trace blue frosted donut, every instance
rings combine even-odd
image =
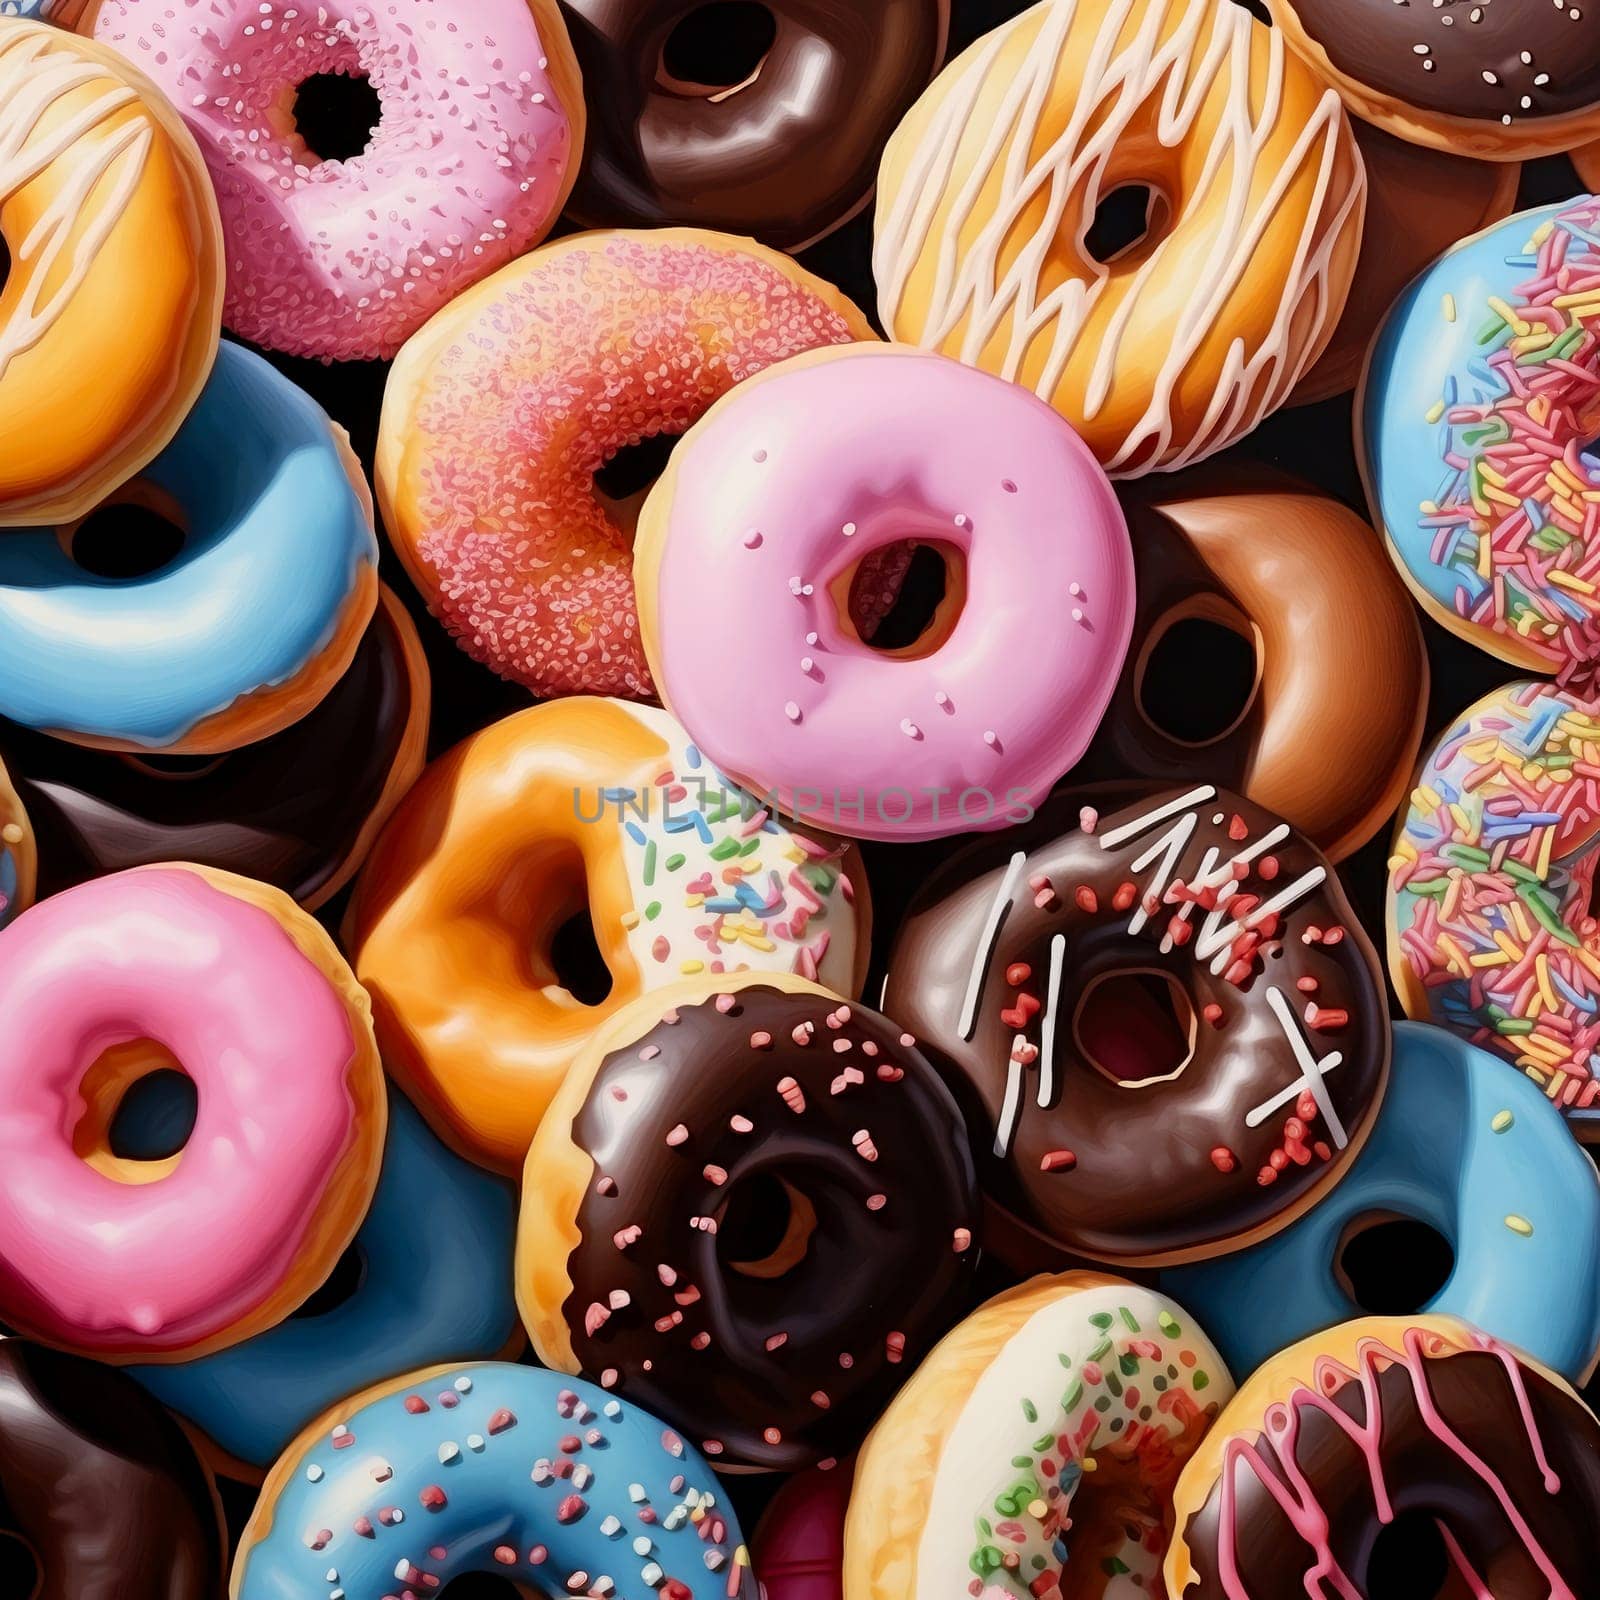
[[[1327,1199],[1290,1227],[1239,1253],[1173,1268],[1162,1273],[1161,1289],[1180,1298],[1204,1323],[1233,1371],[1245,1372],[1305,1336],[1366,1313],[1340,1284],[1334,1272],[1346,1232],[1365,1218],[1397,1216],[1429,1224],[1452,1246],[1455,1260],[1449,1279],[1420,1312],[1458,1316],[1580,1381],[1600,1347],[1600,1179],[1554,1107],[1526,1076],[1507,1071],[1503,1061],[1439,1028],[1410,1022],[1395,1025],[1391,1081],[1373,1131],[1355,1163]]]
[[[391,1091],[387,1139],[378,1187],[353,1244],[362,1270],[358,1288],[350,1297],[322,1314],[291,1317],[266,1333],[192,1362],[125,1369],[164,1404],[194,1423],[227,1458],[264,1471],[303,1426],[341,1398],[384,1378],[442,1359],[469,1359],[503,1354],[519,1328],[511,1272],[517,1207],[512,1186],[447,1151],[403,1097]],[[118,1123],[126,1153],[135,1158],[164,1154],[172,1148],[170,1109],[151,1098],[133,1126]]]
[[[0,542],[0,714],[30,728],[112,748],[208,754],[266,737],[308,712],[346,668],[375,605],[377,546],[360,473],[321,407],[258,356],[225,343],[200,398],[166,450],[107,504],[130,502],[158,512],[184,529],[183,545],[167,563],[138,578],[109,578],[86,571],[69,555],[74,527],[10,530]]]
[[[463,1573],[493,1573],[540,1593],[612,1596],[614,1600],[756,1600],[758,1590],[738,1522],[709,1466],[697,1451],[648,1413],[585,1382],[533,1367],[483,1363],[435,1368],[381,1385],[329,1412],[297,1438],[269,1475],[239,1544],[232,1573],[231,1600],[377,1600],[436,1594]]]

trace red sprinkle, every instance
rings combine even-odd
[[[1069,1170],[1075,1167],[1077,1160],[1075,1153],[1067,1149],[1058,1149],[1047,1152],[1041,1159],[1040,1170],[1046,1172]]]
[[[1237,1169],[1237,1156],[1226,1146],[1217,1146],[1210,1151],[1210,1159],[1218,1171],[1228,1175]]]

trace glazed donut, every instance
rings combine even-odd
[[[1165,1562],[1166,1593],[1189,1600],[1256,1600],[1315,1593],[1352,1597],[1419,1591],[1392,1586],[1405,1569],[1384,1571],[1381,1531],[1402,1518],[1434,1527],[1444,1570],[1441,1594],[1512,1600],[1594,1600],[1600,1589],[1593,1558],[1593,1526],[1600,1513],[1600,1423],[1562,1379],[1452,1317],[1420,1316],[1356,1320],[1302,1342],[1272,1358],[1242,1386],[1184,1470],[1174,1498],[1178,1522]]]
[[[267,737],[309,713],[347,669],[375,607],[377,548],[369,500],[350,449],[318,405],[251,352],[226,344],[199,400],[161,456],[99,508],[103,515],[130,504],[180,529],[182,545],[175,557],[143,576],[111,581],[78,565],[73,549],[84,522],[7,533],[0,540],[0,714],[26,727],[92,746],[168,755],[217,753]]]
[[[1257,483],[1203,469],[1179,481],[1159,479],[1121,496],[1132,539],[1136,596],[1133,641],[1100,729],[1074,773],[1075,780],[1134,777],[1171,782],[1220,781],[1288,821],[1335,861],[1354,853],[1393,814],[1414,771],[1427,695],[1428,665],[1415,612],[1371,528],[1345,506],[1290,479],[1262,473]],[[1145,691],[1161,692],[1160,650],[1175,629],[1192,620],[1226,628],[1254,647],[1256,680],[1232,725],[1222,726],[1227,709],[1204,724],[1217,734],[1201,740],[1163,724]],[[1217,683],[1208,658],[1182,662],[1185,699],[1208,699],[1206,688]]]
[[[753,1539],[753,1563],[759,1580],[769,1600],[843,1600],[842,1576],[844,1527],[853,1478],[849,1466],[826,1469],[816,1468],[791,1476],[764,1512]]]
[[[199,152],[178,117],[152,83],[111,51],[40,22],[8,21],[0,31],[0,256],[10,256],[0,307],[0,526],[78,517],[151,460],[167,443],[200,392],[217,351],[224,273],[217,209]]]
[[[1521,213],[1459,244],[1414,281],[1395,304],[1373,344],[1357,399],[1358,458],[1373,513],[1407,582],[1428,614],[1453,633],[1526,671],[1588,677],[1600,652],[1600,542],[1592,510],[1600,466],[1587,451],[1593,432],[1593,393],[1600,376],[1600,243],[1600,198],[1588,197]]]
[[[1450,1244],[1455,1264],[1446,1283],[1419,1309],[1460,1318],[1516,1346],[1576,1382],[1585,1381],[1600,1345],[1600,1185],[1594,1168],[1535,1086],[1510,1073],[1492,1056],[1439,1029],[1408,1022],[1394,1028],[1394,1072],[1370,1140],[1331,1196],[1300,1221],[1247,1251],[1167,1271],[1161,1285],[1200,1314],[1234,1371],[1251,1371],[1285,1346],[1364,1312],[1343,1265],[1344,1248],[1366,1226],[1398,1217],[1427,1223]]]
[[[0,749],[41,841],[40,892],[47,894],[125,868],[180,858],[242,874],[281,889],[307,909],[315,909],[340,890],[363,860],[379,829],[422,769],[429,722],[429,673],[416,629],[391,590],[380,584],[377,609],[347,670],[311,712],[277,734],[219,756],[177,759],[92,750],[12,725],[0,725]]]
[[[1187,789],[1153,785],[1104,786],[1056,796],[1028,826],[968,848],[934,874],[906,916],[890,955],[882,1005],[916,1035],[963,1105],[989,1206],[1024,1233],[1024,1244],[992,1237],[994,1249],[1025,1266],[1035,1247],[1148,1266],[1225,1253],[1286,1224],[1331,1189],[1354,1159],[1373,1124],[1388,1074],[1389,1030],[1377,961],[1325,859],[1288,825],[1234,794],[1203,784]]]
[[[1564,0],[1554,6],[1522,0],[1508,7],[1486,4],[1475,15],[1453,4],[1399,8],[1389,0],[1265,0],[1288,45],[1322,78],[1337,88],[1353,115],[1413,143],[1490,160],[1514,160],[1562,153],[1600,133],[1600,49],[1581,5]]]
[[[596,477],[617,454],[656,436],[680,434],[731,386],[779,359],[810,348],[873,337],[868,321],[839,292],[774,252],[724,236],[688,230],[580,235],[536,251],[461,297],[410,341],[389,373],[374,474],[385,526],[413,581],[468,654],[541,696],[588,692],[650,699],[653,691],[638,635],[630,550],[638,502],[608,498]]]
[[[1390,867],[1387,923],[1390,977],[1407,1015],[1451,1029],[1521,1068],[1565,1114],[1579,1138],[1600,1141],[1600,927],[1588,909],[1600,846],[1600,704],[1545,682],[1513,682],[1476,703],[1449,727],[1425,758],[1408,807],[1398,824]]]
[[[271,1472],[234,1556],[231,1600],[281,1600],[338,1590],[351,1600],[438,1593],[461,1573],[489,1573],[548,1592],[610,1596],[625,1600],[757,1600],[758,1591],[736,1516],[703,1458],[645,1412],[582,1382],[525,1366],[478,1363],[430,1368],[355,1395],[300,1435]]]
[[[0,929],[32,903],[36,885],[37,869],[36,843],[31,820],[3,762],[0,762]]]
[[[691,0],[563,0],[592,113],[584,159],[570,210],[588,226],[696,225],[754,237],[775,248],[798,251],[836,229],[868,204],[885,141],[944,60],[950,0],[875,0],[842,7],[833,0],[787,0],[741,18],[740,8]]]
[[[895,1398],[861,1451],[846,1528],[845,1587],[852,1600],[943,1600],[962,1593],[985,1600],[1060,1600],[1060,1595],[1140,1596],[1159,1593],[1159,1576],[1170,1530],[1171,1497],[1181,1468],[1234,1388],[1210,1341],[1181,1307],[1147,1289],[1098,1274],[1071,1273],[1032,1280],[987,1302],[948,1335]]]
[[[1356,263],[1363,213],[1363,168],[1339,100],[1234,0],[1046,0],[981,39],[937,79],[889,141],[879,178],[874,266],[882,321],[893,337],[939,350],[1036,390],[1074,424],[1115,477],[1175,468],[1229,446],[1284,402],[1334,331]],[[1098,242],[1120,190],[1144,191],[1143,232],[1119,251]]]
[[[225,1572],[226,1539],[214,1487],[179,1427],[127,1377],[104,1366],[8,1337],[0,1343],[0,1536],[21,1542],[33,1557],[38,1577],[29,1600],[215,1600]]]
[[[752,973],[695,981],[643,996],[596,1035],[563,1083],[529,1150],[518,1231],[516,1285],[524,1322],[544,1366],[596,1375],[604,1388],[637,1400],[693,1436],[718,1465],[788,1471],[840,1457],[857,1443],[895,1389],[961,1311],[975,1261],[977,1190],[956,1104],[899,1025],[796,977]]]
[[[223,315],[232,332],[267,348],[328,360],[387,358],[450,298],[540,241],[556,221],[576,175],[585,119],[579,74],[555,0],[476,0],[467,8],[437,0],[326,0],[309,8],[287,0],[213,0],[199,23],[192,0],[88,0],[80,26],[148,70],[181,111],[204,152],[226,228],[228,293]],[[296,91],[309,79],[331,75],[364,79],[376,94],[381,114],[363,151],[345,160],[323,160],[302,136],[295,119]]]
[[[383,1165],[370,1207],[346,1255],[357,1283],[346,1299],[333,1279],[291,1317],[256,1337],[193,1362],[126,1369],[138,1382],[202,1433],[221,1471],[258,1480],[305,1425],[345,1397],[375,1382],[441,1359],[477,1359],[516,1354],[522,1342],[511,1281],[517,1201],[508,1184],[446,1151],[403,1097],[391,1093]]]
[[[1469,235],[1507,216],[1514,209],[1521,168],[1516,162],[1483,162],[1405,142],[1368,123],[1352,119],[1351,125],[1366,174],[1367,195],[1361,247],[1342,315],[1324,352],[1296,386],[1288,404],[1308,404],[1355,388],[1374,332],[1406,285],[1441,253]]]
[[[346,922],[346,948],[371,995],[387,1067],[447,1141],[474,1160],[516,1174],[538,1122],[567,1069],[600,1022],[643,992],[702,972],[797,971],[847,995],[859,993],[870,947],[870,905],[858,851],[783,825],[725,782],[665,712],[615,701],[578,698],[525,710],[480,732],[428,768],[386,828],[361,878]],[[562,925],[586,911],[612,988],[591,1005],[566,989],[555,950]]]
[[[224,872],[180,864],[138,869],[85,884],[42,901],[0,933],[0,1013],[7,1021],[0,1053],[0,1158],[9,1179],[0,1189],[0,1320],[19,1332],[105,1360],[163,1362],[192,1358],[250,1337],[281,1321],[325,1281],[367,1209],[376,1179],[387,1117],[366,1000],[327,934],[281,893]],[[110,1122],[127,1089],[149,1074],[177,1067],[195,1081],[200,1109],[182,1152],[159,1163],[122,1160],[109,1145]]]
[[[644,645],[661,696],[717,765],[788,813],[859,837],[904,840],[1004,827],[1043,795],[1082,752],[1110,695],[1129,640],[1134,604],[1132,559],[1124,520],[1107,480],[1074,432],[1025,391],[924,351],[863,344],[801,356],[738,387],[694,426],[647,499],[634,558]],[[906,545],[931,546],[945,567],[945,595],[924,632],[901,650],[877,649],[861,635],[851,594],[864,570]],[[718,571],[717,650],[706,650],[707,571]],[[729,668],[738,673],[742,693],[729,694]]]

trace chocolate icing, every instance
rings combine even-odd
[[[315,906],[331,894],[359,846],[400,758],[421,759],[422,736],[407,731],[414,715],[426,716],[427,686],[416,677],[414,633],[397,604],[386,593],[346,672],[310,714],[274,736],[211,759],[166,763],[69,744],[0,720],[0,754],[29,813],[37,839],[41,896],[132,866],[183,860],[240,873],[282,889],[303,904]]]
[[[943,61],[949,0],[770,0],[775,36],[754,77],[725,91],[673,81],[663,62],[668,41],[684,19],[705,8],[702,0],[561,0],[583,75],[588,119],[583,165],[568,210],[587,225],[635,227],[686,224],[751,236],[777,248],[796,250],[838,227],[870,196],[884,143]]]
[[[1222,1252],[1256,1230],[1284,1224],[1335,1179],[1366,1137],[1386,1079],[1390,1037],[1375,956],[1325,861],[1306,840],[1261,808],[1206,784],[1186,806],[1184,788],[1119,785],[1058,796],[1032,822],[962,851],[937,873],[909,912],[891,954],[883,1005],[910,1029],[955,1091],[973,1136],[984,1193],[1000,1210],[1064,1250],[1101,1260],[1153,1263]],[[1075,1027],[1079,1002],[1098,978],[1137,972],[1169,975],[1193,1008],[1192,1054],[1179,1073],[1159,1080],[1123,1084],[1089,1060]],[[1328,1065],[1310,1094],[1295,1048]],[[1051,1003],[1050,976],[1056,937],[1061,939],[1059,991]],[[1099,808],[1093,834],[1078,825],[1083,806]],[[1227,863],[1248,855],[1250,864],[1236,877]],[[970,985],[973,1017],[963,1025]]]
[[[691,1431],[714,1461],[790,1471],[847,1452],[880,1415],[894,1391],[961,1311],[974,1259],[976,1187],[964,1129],[952,1098],[898,1026],[859,1006],[756,984],[723,998],[686,1006],[604,1059],[573,1122],[573,1137],[597,1165],[576,1219],[583,1239],[567,1261],[573,1287],[564,1307],[576,1355],[586,1373],[616,1372],[615,1392]],[[758,1276],[729,1262],[771,1262],[774,1240],[752,1240],[745,1225],[783,1212],[778,1183],[800,1195],[789,1216],[816,1215],[802,1258],[777,1276]]]
[[[1594,1558],[1594,1529],[1600,1517],[1600,1425],[1579,1401],[1530,1367],[1519,1367],[1537,1437],[1530,1435],[1504,1357],[1486,1350],[1466,1350],[1386,1366],[1377,1376],[1381,1477],[1396,1516],[1420,1512],[1439,1520],[1495,1600],[1548,1600],[1553,1590],[1486,1479],[1426,1423],[1413,1373],[1448,1430],[1502,1482],[1518,1512],[1577,1600],[1600,1598],[1600,1565]],[[1270,1472],[1282,1475],[1285,1447],[1305,1477],[1309,1495],[1328,1516],[1331,1553],[1360,1594],[1369,1594],[1373,1549],[1381,1529],[1371,1471],[1359,1444],[1303,1396],[1289,1402],[1299,1420],[1293,1438],[1254,1436],[1251,1442]],[[1236,1563],[1248,1600],[1305,1600],[1316,1556],[1246,1458],[1234,1467]],[[1183,1532],[1200,1581],[1185,1589],[1184,1600],[1242,1600],[1219,1577],[1218,1554],[1223,1495],[1221,1478]],[[1360,1381],[1349,1380],[1331,1397],[1333,1405],[1360,1424],[1367,1420],[1367,1400]],[[1557,1492],[1547,1490],[1538,1462],[1539,1448],[1560,1482]],[[1321,1591],[1334,1594],[1336,1585],[1325,1579]]]
[[[1428,112],[1511,126],[1576,113],[1600,103],[1600,32],[1584,0],[1369,0],[1288,0],[1303,30],[1325,51],[1335,70],[1377,92]]]
[[[212,1485],[179,1427],[130,1378],[97,1364],[11,1338],[0,1341],[0,1530],[21,1539],[35,1555],[41,1576],[35,1600],[216,1600],[222,1589],[225,1547]]]

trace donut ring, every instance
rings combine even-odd
[[[570,210],[585,225],[643,227],[685,223],[750,236],[781,250],[800,251],[847,222],[869,202],[884,142],[942,64],[949,25],[949,0],[876,0],[843,7],[830,0],[785,0],[769,9],[773,37],[753,66],[740,60],[734,83],[701,83],[672,70],[678,38],[692,31],[703,0],[564,0],[592,111],[584,162]],[[739,52],[733,24],[704,17],[699,32],[730,56]]]
[[[644,645],[663,699],[721,768],[789,814],[863,838],[907,840],[1004,827],[1040,799],[1085,749],[1126,652],[1134,605],[1132,561],[1123,517],[1107,479],[1071,429],[1027,392],[928,352],[874,343],[811,352],[744,383],[713,407],[685,437],[644,507],[634,559]],[[900,651],[874,648],[854,607],[862,573],[910,544],[931,546],[945,566],[946,593],[925,632]],[[708,570],[718,571],[717,651],[706,651]],[[729,665],[740,674],[743,693],[729,694]],[[1028,653],[1027,673],[1015,670],[1020,649]]]
[[[1507,7],[1484,6],[1478,16],[1456,13],[1450,5],[1401,12],[1386,0],[1265,0],[1273,20],[1297,55],[1340,93],[1352,114],[1412,143],[1479,158],[1510,161],[1562,153],[1600,134],[1600,51],[1580,7],[1522,3]]]
[[[1253,1371],[1280,1349],[1363,1312],[1342,1265],[1343,1247],[1366,1223],[1399,1218],[1427,1222],[1449,1243],[1455,1260],[1449,1278],[1420,1311],[1455,1317],[1503,1339],[1578,1383],[1586,1381],[1600,1346],[1600,1186],[1594,1168],[1535,1085],[1505,1071],[1500,1060],[1441,1029],[1408,1022],[1394,1027],[1394,1069],[1372,1136],[1333,1194],[1292,1226],[1246,1251],[1165,1271],[1160,1285],[1200,1315],[1235,1371]]]
[[[1520,1068],[1564,1112],[1579,1139],[1600,1142],[1600,927],[1588,908],[1600,851],[1600,787],[1587,769],[1600,753],[1600,702],[1544,682],[1521,681],[1494,692],[1467,709],[1426,754],[1408,808],[1398,821],[1390,869],[1387,919],[1389,974],[1406,1015],[1446,1027]]]
[[[1443,1593],[1493,1594],[1499,1600],[1589,1599],[1595,1592],[1591,1532],[1600,1510],[1600,1423],[1563,1379],[1452,1317],[1360,1319],[1306,1340],[1270,1359],[1237,1392],[1184,1470],[1175,1497],[1177,1523],[1165,1563],[1166,1593],[1195,1600],[1321,1591],[1355,1596],[1372,1593],[1379,1530],[1409,1512],[1438,1525],[1449,1569]]]
[[[813,1468],[790,1477],[769,1504],[754,1535],[752,1551],[755,1569],[769,1600],[843,1600],[844,1530],[853,1477],[848,1464],[830,1469]]]
[[[144,67],[179,108],[204,152],[228,236],[226,324],[238,336],[270,349],[325,360],[388,359],[427,318],[465,288],[542,240],[557,219],[576,176],[586,116],[578,68],[555,0],[476,0],[466,7],[435,0],[326,0],[311,8],[286,0],[217,0],[198,26],[189,0],[87,0],[78,26]],[[323,160],[300,134],[293,111],[299,85],[321,74],[359,77],[369,82],[379,101],[379,119],[364,150],[346,160]]]
[[[0,240],[9,251],[10,271],[0,282],[0,527],[80,517],[165,447],[202,389],[217,350],[223,290],[222,240],[216,205],[199,151],[174,110],[151,82],[109,49],[40,22],[8,21],[0,33]]]
[[[1228,1372],[1206,1336],[1179,1306],[1146,1288],[1093,1273],[1034,1278],[988,1301],[944,1339],[895,1398],[861,1451],[846,1527],[845,1587],[852,1600],[944,1600],[963,1593],[984,1600],[1054,1600],[1063,1593],[1157,1594],[1174,1490],[1181,1469],[1234,1389]]]
[[[41,840],[40,892],[49,894],[109,873],[172,859],[192,860],[266,882],[313,911],[330,899],[352,878],[385,821],[423,768],[430,713],[429,667],[414,625],[393,592],[380,583],[377,608],[349,667],[312,711],[277,734],[215,757],[167,762],[157,757],[94,750],[8,724],[0,727],[0,748]],[[283,773],[309,773],[322,779],[337,769],[338,780],[284,785]]]
[[[682,432],[729,388],[777,360],[809,348],[874,337],[864,316],[837,290],[776,253],[745,241],[693,230],[579,235],[535,251],[456,300],[405,345],[387,380],[375,467],[378,498],[391,540],[418,589],[468,654],[541,696],[590,692],[648,699],[654,695],[638,634],[630,548],[641,495],[608,501],[595,477],[617,453],[648,439]]]
[[[4,927],[33,902],[37,873],[36,841],[30,818],[10,778],[4,763],[0,761],[0,929]]]
[[[1086,755],[1074,770],[1075,780],[1136,777],[1186,783],[1218,780],[1291,823],[1335,862],[1358,850],[1388,819],[1404,794],[1416,761],[1427,694],[1428,665],[1414,609],[1369,526],[1340,503],[1274,474],[1245,485],[1234,472],[1226,482],[1208,470],[1181,480],[1158,480],[1122,496],[1134,553],[1136,605],[1132,644],[1108,709]],[[1239,634],[1254,646],[1257,679],[1237,719],[1213,738],[1196,744],[1161,726],[1144,697],[1158,649],[1174,625],[1197,618]],[[1330,752],[1336,752],[1337,777],[1330,782]],[[1396,685],[1416,686],[1416,694],[1396,693]]]
[[[1358,460],[1375,523],[1385,532],[1397,565],[1425,611],[1445,628],[1525,671],[1582,679],[1593,673],[1600,647],[1600,542],[1591,508],[1600,486],[1600,459],[1586,449],[1593,436],[1593,396],[1600,363],[1600,197],[1586,197],[1522,213],[1459,244],[1414,281],[1390,312],[1370,351],[1357,401]]]
[[[169,1362],[203,1355],[275,1326],[325,1280],[359,1224],[376,1181],[386,1118],[367,1001],[326,933],[279,892],[229,874],[178,863],[96,880],[42,901],[0,934],[0,1005],[8,1021],[0,1064],[0,1157],[12,1179],[0,1191],[0,1320],[30,1336],[111,1361]],[[111,1118],[133,1082],[176,1064],[197,1081],[199,1113],[185,1149],[162,1162],[128,1161],[112,1153]]]
[[[882,320],[891,337],[939,350],[1033,389],[1071,421],[1113,477],[1177,468],[1230,445],[1283,403],[1326,344],[1341,311],[1359,250],[1365,185],[1360,158],[1338,98],[1233,0],[1048,0],[985,36],[943,72],[890,139],[880,173],[874,263]],[[1147,190],[1144,234],[1102,262],[1090,239],[1100,205],[1122,189]]]
[[[864,979],[870,944],[870,904],[858,851],[779,823],[726,783],[666,713],[621,702],[577,698],[535,707],[486,728],[428,767],[386,828],[362,873],[346,922],[345,944],[371,996],[387,1067],[447,1142],[474,1160],[514,1175],[557,1086],[598,1025],[641,993],[701,972],[798,971],[853,997]],[[612,988],[597,1004],[585,1004],[563,987],[555,955],[557,931],[585,908]]]
[[[882,1005],[914,1033],[963,1106],[989,1208],[1006,1226],[989,1243],[1011,1266],[1070,1254],[1150,1266],[1223,1254],[1287,1224],[1334,1187],[1360,1150],[1378,1111],[1388,1073],[1389,1029],[1377,961],[1326,861],[1288,825],[1227,790],[1122,784],[1056,795],[1030,824],[963,850],[932,876],[906,916],[891,952]]]

